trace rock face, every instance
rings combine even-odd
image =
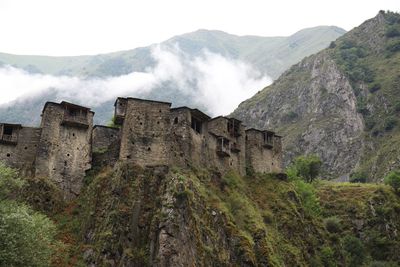
[[[380,185],[344,185],[327,183],[315,189],[320,200],[318,214],[309,206],[305,206],[304,194],[291,182],[281,180],[274,174],[241,177],[232,173],[223,177],[215,171],[182,169],[157,166],[143,169],[132,164],[119,162],[111,169],[102,170],[97,176],[86,179],[89,183],[77,201],[78,207],[73,214],[83,227],[79,233],[84,263],[88,266],[323,266],[325,251],[328,246],[335,256],[331,261],[340,266],[347,266],[341,238],[351,233],[360,238],[366,248],[363,252],[374,260],[399,262],[400,237],[396,234],[400,226],[398,207],[399,199],[389,187]],[[324,218],[336,218],[340,223],[335,233],[324,228]],[[81,252],[77,248],[74,253]]]
[[[400,160],[393,150],[400,145],[400,136],[398,116],[400,112],[400,75],[393,70],[400,68],[400,35],[396,29],[400,27],[400,14],[389,12],[380,12],[377,16],[349,32],[331,44],[329,48],[306,58],[292,67],[270,86],[265,88],[254,96],[240,104],[232,115],[251,127],[265,127],[274,129],[283,136],[284,162],[286,166],[296,155],[313,153],[319,155],[325,164],[325,169],[329,176],[346,180],[352,171],[361,171],[369,180],[379,180],[391,170],[400,166]]]
[[[240,105],[233,115],[252,126],[269,128],[273,128],[284,136],[283,141],[284,161],[286,166],[295,155],[310,153],[319,154],[326,165],[326,170],[331,174],[337,173],[341,176],[348,174],[360,159],[363,143],[363,120],[356,107],[356,97],[347,77],[341,72],[333,60],[329,57],[328,53],[320,53],[307,58],[287,71],[277,82],[249,100]]]

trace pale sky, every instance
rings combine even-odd
[[[303,28],[321,25],[334,25],[349,30],[377,14],[380,9],[400,12],[400,0],[394,0],[328,0],[304,0],[300,1],[292,0],[195,0],[68,0],[0,0],[0,52],[19,54],[60,55],[75,55],[103,53],[134,48],[160,42],[173,36],[201,29],[216,29],[239,35],[282,36],[289,35]]]

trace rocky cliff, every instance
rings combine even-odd
[[[299,181],[286,181],[284,175],[257,175],[241,177],[233,173],[222,176],[217,172],[210,170],[166,168],[162,166],[143,169],[133,165],[119,163],[113,168],[103,168],[94,175],[87,175],[81,196],[73,202],[64,203],[66,209],[53,215],[61,232],[60,238],[66,246],[54,261],[54,266],[361,266],[348,264],[350,260],[360,260],[365,263],[395,264],[399,262],[400,237],[397,233],[399,229],[399,199],[387,185],[338,184],[326,182],[312,185]],[[347,240],[356,242],[362,255],[354,255],[351,249],[346,248]],[[36,194],[34,201],[37,207],[42,194]],[[57,201],[44,202],[45,211],[49,211],[49,204]],[[51,200],[53,194],[46,193],[42,198]],[[31,189],[38,189],[37,185]]]
[[[398,117],[400,106],[400,77],[398,71],[400,67],[400,15],[392,12],[380,12],[377,16],[349,32],[331,44],[329,48],[306,58],[292,67],[270,86],[265,88],[250,99],[240,104],[233,114],[250,126],[273,128],[284,136],[285,163],[288,164],[295,155],[312,153],[319,155],[324,162],[328,176],[347,179],[352,172],[359,171],[365,173],[370,180],[377,180],[390,170],[400,166],[400,157],[392,149],[399,148]],[[389,148],[389,143],[394,144]]]

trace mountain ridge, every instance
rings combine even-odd
[[[273,78],[306,55],[314,53],[327,46],[341,34],[340,28],[329,26],[320,26],[297,32],[293,40],[289,40],[288,37],[242,37],[216,31],[199,31],[173,37],[161,44],[176,53],[175,44],[179,46],[178,52],[184,54],[186,60],[193,60],[188,63],[192,64],[199,58],[204,60],[204,49],[215,55],[219,55],[229,63],[245,63],[255,68],[251,75],[258,71],[262,75],[267,74]],[[149,69],[156,67],[157,63],[152,54],[152,46],[103,55],[76,57],[56,57],[54,62],[51,57],[30,56],[26,58],[22,56],[12,57],[12,55],[0,54],[0,59],[3,63],[24,69],[30,73],[42,73],[46,74],[79,77],[83,80],[90,78],[95,79],[99,78],[117,77],[135,72],[147,73]],[[55,101],[66,100],[87,106],[85,101],[74,96],[64,97],[60,99],[52,91],[43,91],[36,100],[30,98],[31,102],[18,99],[7,106],[0,106],[0,121],[21,123],[29,125],[37,125],[40,112],[29,103],[34,102],[41,106],[47,101]],[[180,85],[169,81],[164,82],[146,93],[133,96],[171,102],[176,106],[183,105],[190,106],[204,110],[209,111],[205,106],[196,102],[200,85],[196,84],[197,77],[189,77],[189,90],[181,90]],[[96,115],[96,123],[105,123],[110,120],[112,114],[111,103],[107,101],[94,108]],[[17,114],[26,114],[21,117]],[[35,65],[36,60],[39,64]]]
[[[284,146],[287,152],[285,156],[287,165],[296,155],[314,153],[322,157],[329,175],[347,180],[353,173],[360,172],[367,179],[377,181],[394,168],[400,167],[400,158],[391,148],[399,147],[399,134],[396,104],[399,100],[399,78],[396,72],[400,65],[398,47],[390,44],[400,44],[399,36],[388,37],[389,28],[400,27],[399,14],[391,12],[380,12],[377,16],[365,22],[331,43],[330,47],[314,55],[307,57],[284,73],[272,85],[267,87],[251,98],[241,103],[232,115],[257,127],[274,126],[277,130],[285,135]]]

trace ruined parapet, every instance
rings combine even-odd
[[[79,194],[84,176],[86,171],[91,168],[91,138],[94,113],[88,108],[66,102],[57,103],[47,102],[42,112],[42,119],[41,126],[42,130],[36,158],[36,167],[35,176],[41,176],[48,177],[63,191],[65,199],[70,199]]]
[[[282,152],[281,137],[277,135],[272,131],[262,130],[252,128],[246,130],[246,166],[254,171],[263,173],[278,172],[282,172]]]
[[[120,160],[133,162],[141,166],[162,165],[168,165],[170,162],[170,152],[167,140],[170,128],[170,103],[132,98],[127,98],[126,112],[123,124],[121,130],[121,135]]]
[[[208,122],[208,143],[210,160],[216,162],[218,168],[222,171],[226,171],[230,169],[234,169],[241,174],[245,174],[245,145],[244,134],[245,136],[244,128],[241,122],[237,119],[220,116],[213,119]]]
[[[92,166],[104,166],[108,165],[111,166],[115,164],[119,158],[121,137],[119,128],[109,127],[100,125],[96,125],[93,127],[92,138]]]
[[[118,97],[120,98],[117,98],[114,104],[114,123],[117,125],[122,125],[125,118],[125,117],[127,106],[128,99],[126,98]]]
[[[34,173],[34,166],[36,154],[37,146],[39,142],[41,130],[40,128],[27,127],[23,127],[19,124],[0,124],[0,161],[5,163],[7,166],[19,169],[22,175],[28,176],[32,176]]]

